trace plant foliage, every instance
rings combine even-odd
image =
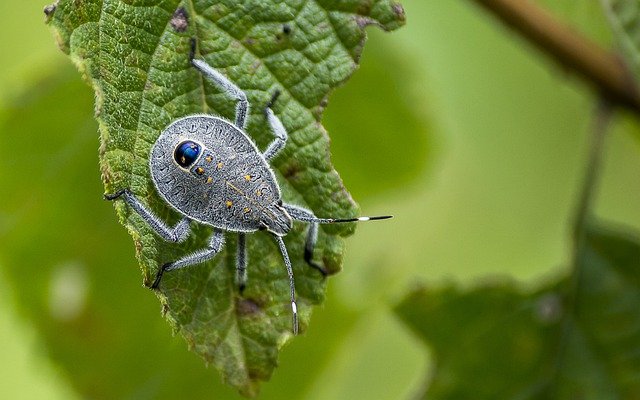
[[[511,282],[489,284],[469,290],[463,290],[454,286],[430,290],[421,288],[409,296],[396,308],[399,314],[433,349],[435,367],[422,397],[432,399],[631,399],[640,397],[640,246],[636,238],[599,228],[591,228],[578,252],[576,268],[568,276],[535,289],[527,290]]]
[[[178,215],[159,199],[148,176],[148,153],[157,136],[173,120],[184,115],[206,112],[232,118],[235,104],[191,67],[188,56],[190,38],[197,38],[197,55],[225,74],[246,91],[253,108],[247,130],[261,149],[272,139],[261,110],[276,89],[283,93],[274,108],[291,136],[286,148],[274,163],[286,201],[310,207],[318,216],[352,217],[358,210],[329,161],[328,136],[319,121],[330,91],[347,80],[357,66],[365,38],[364,28],[372,23],[390,31],[404,24],[403,8],[391,0],[261,0],[185,1],[61,0],[46,9],[49,24],[55,29],[62,50],[67,52],[96,92],[96,114],[101,135],[100,164],[107,193],[127,187],[169,223],[176,221]],[[248,237],[248,286],[241,297],[234,282],[235,237],[228,234],[225,250],[203,266],[166,274],[159,295],[166,317],[194,351],[221,371],[225,380],[246,395],[256,395],[260,381],[269,379],[277,360],[277,352],[290,336],[291,322],[288,300],[288,279],[275,242],[265,233]],[[145,284],[149,284],[160,265],[203,247],[211,229],[199,226],[186,244],[170,245],[158,238],[143,221],[120,203],[115,208],[133,237]],[[310,307],[323,301],[325,280],[303,262],[304,226],[298,224],[286,240],[294,266],[302,330],[309,323]],[[353,232],[353,225],[325,227],[321,231],[316,256],[331,273],[340,271],[344,236]]]

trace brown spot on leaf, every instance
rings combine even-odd
[[[292,164],[287,164],[284,168],[282,172],[285,179],[289,180],[293,180],[300,171],[300,167],[298,163],[290,163]]]
[[[180,33],[185,32],[188,27],[189,22],[188,19],[189,17],[187,12],[184,7],[179,7],[174,13],[170,22],[171,26],[173,27],[175,31]]]
[[[257,314],[261,311],[261,307],[258,303],[251,299],[241,298],[237,300],[236,310],[237,308],[237,314],[242,317],[243,316],[249,316]]]

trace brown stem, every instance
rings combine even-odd
[[[600,96],[604,97],[614,104],[628,108],[634,112],[640,114],[640,96],[636,84],[623,63],[617,56],[603,49],[569,27],[559,22],[550,14],[528,0],[473,0],[477,3],[486,8],[543,51],[547,53],[556,61],[567,68],[577,72],[600,92]]]

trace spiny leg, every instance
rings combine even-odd
[[[246,239],[246,233],[239,233],[238,236],[237,248],[236,267],[236,283],[238,286],[240,294],[241,292],[242,294],[246,286],[247,279],[246,262],[247,264]]]
[[[104,194],[106,200],[114,200],[122,197],[125,202],[144,219],[147,224],[154,229],[156,233],[167,241],[176,242],[182,242],[187,238],[190,232],[190,218],[184,217],[172,227],[169,226],[137,199],[137,197],[128,189],[123,189],[111,194]]]
[[[265,115],[272,131],[276,138],[271,143],[267,148],[263,155],[266,160],[268,161],[278,154],[285,146],[288,136],[287,132],[281,121],[274,113],[271,108],[281,93],[277,89],[264,110]]]
[[[224,235],[222,231],[216,229],[210,238],[206,248],[195,252],[175,261],[164,264],[158,271],[155,279],[151,287],[153,290],[158,288],[163,275],[165,272],[183,268],[202,263],[212,258],[221,250],[224,243]]]
[[[241,129],[245,129],[246,120],[249,110],[249,103],[246,94],[236,85],[225,76],[202,60],[195,59],[195,49],[196,43],[195,39],[192,39],[190,56],[192,64],[205,76],[215,83],[233,98],[237,100],[235,125]]]
[[[323,276],[327,276],[329,273],[326,268],[313,260],[313,254],[317,240],[318,230],[318,226],[317,218],[311,211],[301,207],[287,204],[283,204],[283,208],[289,213],[292,218],[300,221],[309,222],[309,226],[305,244],[304,257],[305,262],[311,267],[318,270]]]
[[[286,248],[285,244],[281,236],[273,235],[278,243],[281,252],[283,257],[289,278],[290,286],[290,297],[292,313],[293,321],[293,334],[296,335],[298,334],[298,328],[297,307],[295,299],[295,284],[292,266]]]

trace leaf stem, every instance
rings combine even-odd
[[[575,244],[578,244],[580,237],[585,230],[585,226],[589,219],[591,212],[599,174],[601,167],[604,142],[609,124],[612,114],[612,105],[607,99],[601,98],[594,115],[591,129],[592,134],[587,167],[576,209],[573,226],[573,236]]]
[[[601,98],[594,113],[591,129],[591,141],[586,171],[576,209],[572,229],[573,248],[572,255],[572,268],[566,288],[564,310],[558,343],[555,364],[551,381],[551,388],[550,393],[559,394],[558,379],[563,369],[563,364],[570,335],[578,313],[577,309],[581,286],[583,254],[586,246],[587,226],[590,221],[592,213],[592,207],[596,191],[599,174],[601,170],[602,158],[607,130],[612,114],[612,105],[606,98]]]
[[[578,73],[599,92],[599,96],[606,98],[613,104],[627,108],[640,115],[640,92],[636,83],[623,62],[619,57],[605,50],[568,26],[559,22],[549,13],[532,2],[527,0],[473,0],[497,16],[505,23],[561,65]]]

